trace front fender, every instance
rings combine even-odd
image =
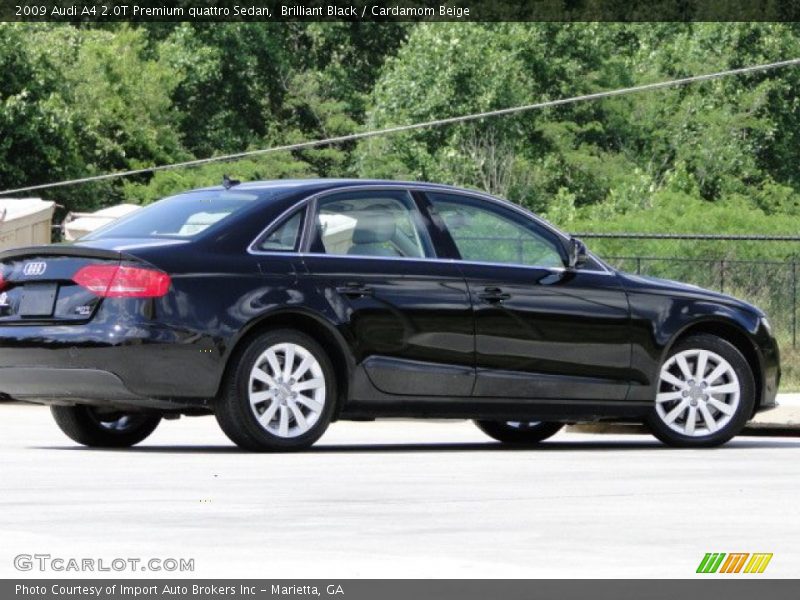
[[[762,381],[765,364],[763,348],[765,343],[760,316],[753,312],[731,304],[722,303],[713,299],[685,297],[667,293],[635,292],[630,292],[632,344],[631,351],[632,380],[629,395],[630,400],[653,400],[661,365],[668,355],[675,342],[691,331],[708,331],[732,338],[732,342],[746,343],[745,353],[750,363],[755,357],[754,374],[758,382]]]

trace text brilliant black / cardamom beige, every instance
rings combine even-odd
[[[440,6],[436,8],[432,7],[418,7],[374,5],[365,7],[329,5],[323,6],[292,5],[294,6],[282,6],[280,16],[285,17],[392,17],[445,17],[466,18],[470,16],[470,9],[463,7]]]

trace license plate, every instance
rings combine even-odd
[[[57,293],[57,284],[53,283],[29,283],[24,286],[18,312],[19,316],[40,317],[52,316],[53,312]]]

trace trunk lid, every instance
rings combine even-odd
[[[89,265],[105,265],[114,266],[129,258],[114,250],[82,247],[53,245],[48,246],[14,249],[0,253],[0,274],[2,278],[0,289],[0,325],[49,322],[54,323],[70,323],[90,320],[103,299],[88,289],[78,284],[72,279],[80,269]]]

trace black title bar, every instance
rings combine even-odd
[[[159,2],[150,0],[93,1],[85,0],[0,0],[0,21],[102,22],[129,21],[149,22],[168,21],[208,22],[221,21],[279,22],[284,21],[340,21],[363,22],[410,21],[545,21],[557,22],[584,21],[633,22],[672,21],[692,22],[751,21],[800,22],[800,0],[757,2],[750,0],[520,0],[380,1],[352,0],[326,2],[317,0],[298,1],[274,0],[184,0]]]

